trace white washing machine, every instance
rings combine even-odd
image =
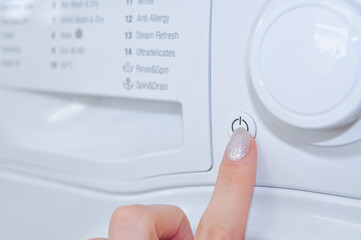
[[[252,1],[220,0],[107,0],[0,0],[0,239],[82,239],[106,235],[111,214],[118,205],[164,203],[179,205],[187,214],[194,230],[211,196],[221,158],[232,130],[238,127],[245,127],[256,137],[259,158],[256,184],[245,239],[361,239],[361,0],[256,0]]]

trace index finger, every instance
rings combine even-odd
[[[255,182],[257,161],[257,149],[256,144],[252,136],[250,136],[246,130],[242,128],[237,128],[231,138],[221,163],[213,195],[207,209],[202,217],[196,233],[195,239],[243,239],[245,234],[247,219]]]

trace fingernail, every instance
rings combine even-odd
[[[239,127],[233,133],[229,142],[227,151],[227,155],[230,160],[236,161],[240,160],[248,153],[250,144],[250,138],[249,134],[245,128]]]

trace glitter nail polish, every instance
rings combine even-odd
[[[246,129],[240,127],[236,129],[233,133],[229,142],[227,151],[227,155],[230,160],[236,161],[240,160],[247,154],[249,150],[250,140],[250,136]]]

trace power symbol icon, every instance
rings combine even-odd
[[[239,112],[234,112],[234,114],[232,114],[228,123],[229,124],[227,130],[229,136],[231,136],[233,134],[234,130],[240,127],[241,127],[245,128],[255,139],[257,132],[257,128],[256,124],[254,120],[249,114],[244,112],[238,111]]]
[[[233,120],[231,127],[233,133],[235,129],[235,124],[237,124],[241,127],[243,125],[245,125],[248,132],[249,132],[249,126],[247,122],[243,119],[241,118],[243,117],[238,117],[240,118],[235,118],[237,119]]]

